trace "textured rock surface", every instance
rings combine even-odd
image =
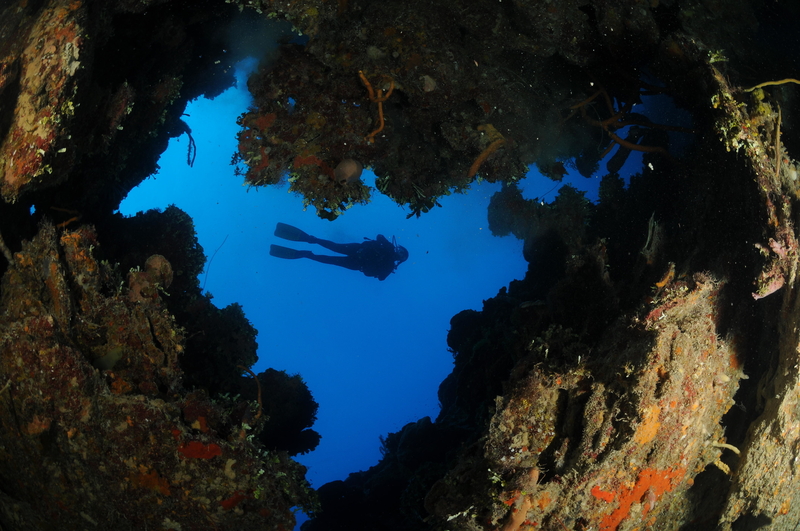
[[[0,10],[0,270],[0,484],[0,526],[11,529],[112,527],[122,529],[289,529],[292,506],[315,507],[298,466],[282,454],[309,451],[319,439],[310,427],[317,407],[301,379],[269,370],[254,380],[242,371],[255,362],[255,331],[237,305],[218,310],[200,292],[196,278],[204,259],[187,216],[174,208],[125,220],[111,214],[123,195],[152,171],[169,138],[189,132],[180,118],[186,101],[201,94],[214,95],[230,84],[236,54],[226,52],[222,36],[240,6],[252,14],[285,17],[311,38],[305,46],[290,44],[251,81],[256,107],[242,117],[237,158],[250,183],[269,184],[284,178],[329,220],[376,192],[359,182],[336,184],[334,168],[346,158],[377,171],[377,189],[419,215],[434,207],[438,196],[461,190],[477,177],[505,183],[489,211],[491,230],[524,239],[529,272],[482,307],[455,315],[448,338],[455,370],[440,386],[441,415],[419,420],[384,438],[384,459],[375,467],[319,489],[324,510],[306,530],[533,529],[751,529],[794,530],[800,521],[798,454],[798,241],[797,88],[792,81],[743,90],[765,81],[784,79],[800,68],[797,54],[781,40],[796,30],[796,7],[743,1],[390,2],[301,0],[289,2],[31,0],[5,3]],[[596,206],[568,188],[550,205],[524,199],[514,185],[532,162],[555,180],[571,165],[588,176],[611,151]],[[692,146],[678,151],[663,124],[637,114],[634,104],[659,91],[691,115]],[[642,170],[626,187],[614,171],[634,150],[645,151]],[[618,136],[631,122],[638,130]]]
[[[674,96],[691,103],[697,142],[677,166],[646,154],[642,174],[633,177],[627,190],[613,173],[603,178],[598,205],[590,205],[574,191],[564,189],[550,206],[526,199],[511,185],[494,197],[488,215],[492,232],[524,238],[529,274],[484,303],[482,312],[466,311],[454,317],[448,341],[455,355],[454,372],[440,385],[441,414],[435,423],[418,422],[385,439],[385,457],[375,468],[319,489],[324,511],[306,529],[334,529],[355,506],[380,507],[365,520],[394,511],[385,529],[604,529],[793,529],[797,526],[796,443],[797,326],[796,291],[797,243],[794,212],[797,195],[797,166],[792,159],[793,125],[781,120],[794,87],[749,91],[730,85],[719,56],[683,41],[684,85]]]
[[[56,522],[59,529],[84,529],[88,525],[119,529],[253,529],[257,528],[292,529],[294,518],[291,508],[305,498],[304,469],[280,453],[265,451],[250,439],[263,427],[257,403],[248,403],[251,428],[243,426],[234,401],[213,401],[200,394],[187,395],[182,386],[179,358],[183,353],[184,335],[160,300],[158,281],[151,278],[146,290],[138,279],[129,288],[109,266],[93,258],[96,234],[86,228],[57,234],[52,225],[45,224],[38,235],[14,256],[14,263],[3,278],[0,321],[0,369],[4,380],[0,410],[2,433],[0,474],[4,479],[4,501],[0,507],[2,525],[12,529],[47,529]],[[163,256],[149,262],[169,266]]]

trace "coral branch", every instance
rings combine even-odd
[[[778,106],[778,112],[776,130],[775,149],[774,147],[775,155],[775,178],[777,183],[780,177],[781,157],[781,148],[780,137],[781,133],[780,131],[782,115],[780,106]]]
[[[750,92],[759,88],[767,86],[781,85],[782,84],[791,83],[800,84],[800,80],[792,78],[781,79],[783,80],[774,81],[770,81],[761,83],[750,88],[744,89],[745,92]]]
[[[10,265],[13,261],[13,257],[12,254],[10,250],[5,243],[2,237],[2,235],[0,235],[0,251],[5,257],[9,263]]]
[[[370,101],[375,101],[375,94],[370,82],[366,77],[363,71],[359,71],[359,76],[362,82],[368,90],[368,94]]]
[[[632,109],[634,100],[629,100],[618,112],[614,107],[612,100],[608,93],[601,87],[586,99],[570,107],[571,112],[562,122],[569,120],[579,109],[583,118],[587,123],[602,128],[612,140],[600,156],[602,160],[617,144],[629,150],[645,152],[660,153],[670,157],[667,150],[658,146],[643,146],[623,139],[613,132],[627,126],[632,125],[686,133],[694,133],[693,130],[681,127],[656,124],[648,121],[632,120],[627,117]],[[595,119],[588,116],[586,109],[598,96],[603,96],[610,117],[603,119]]]
[[[732,445],[726,443],[716,442],[712,442],[711,444],[715,447],[728,449],[732,451],[737,455],[741,455],[741,453],[739,449]]]
[[[476,175],[480,167],[485,160],[505,143],[505,139],[500,138],[491,143],[476,159],[471,166],[468,173],[468,177],[472,178]]]
[[[505,143],[505,139],[502,134],[498,132],[494,126],[490,124],[478,125],[477,130],[482,132],[490,142],[490,143],[478,156],[471,166],[468,172],[468,177],[470,178],[474,177],[485,160]]]
[[[367,143],[374,143],[374,137],[384,129],[385,123],[384,119],[382,106],[382,102],[378,102],[378,110],[379,116],[378,127],[367,136]]]
[[[663,148],[659,146],[644,146],[632,143],[623,139],[614,133],[608,130],[608,135],[618,144],[623,147],[632,150],[646,152],[652,152],[661,153],[669,156],[669,153]]]
[[[368,94],[370,101],[377,103],[379,116],[378,127],[366,137],[368,143],[374,143],[374,137],[384,129],[385,124],[383,110],[383,104],[389,97],[392,93],[394,88],[394,80],[387,76],[386,77],[391,85],[384,96],[382,89],[378,89],[376,94],[371,84],[362,71],[359,71],[359,76],[362,82],[368,90]]]
[[[586,99],[576,104],[571,106],[570,109],[577,111],[590,103],[598,96],[602,94],[603,90],[598,90]]]
[[[527,513],[530,509],[532,505],[531,498],[526,496],[519,504],[519,507],[512,508],[508,519],[501,529],[501,531],[516,531],[522,525],[526,518]]]
[[[196,157],[196,144],[194,139],[189,131],[187,131],[189,142],[187,156],[187,163],[189,167],[193,167]]]

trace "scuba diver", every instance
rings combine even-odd
[[[404,247],[397,245],[394,236],[391,242],[380,234],[373,240],[368,238],[362,243],[340,244],[314,237],[295,227],[279,222],[276,227],[274,235],[287,240],[313,243],[345,256],[318,255],[306,250],[304,251],[296,250],[274,244],[270,246],[270,254],[276,257],[288,259],[308,258],[318,262],[335,265],[349,269],[360,271],[367,276],[377,278],[382,281],[390,275],[400,264],[408,259],[408,252]]]

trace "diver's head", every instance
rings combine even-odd
[[[409,254],[406,248],[402,246],[396,245],[395,248],[395,259],[398,264],[405,262],[409,258]]]
[[[408,259],[409,254],[406,248],[397,244],[396,236],[392,236],[392,243],[394,247],[395,258],[396,266],[404,262]]]

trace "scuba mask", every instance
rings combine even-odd
[[[406,248],[397,244],[396,238],[394,235],[392,238],[392,243],[394,247],[395,255],[395,259],[398,264],[405,262],[408,258],[409,254]]]

